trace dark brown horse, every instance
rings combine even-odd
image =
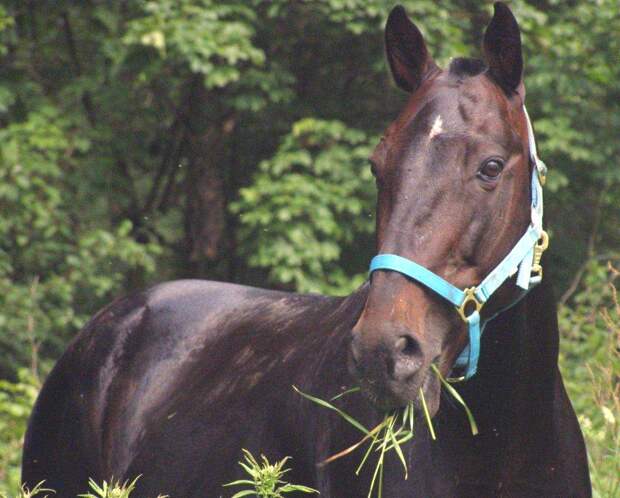
[[[352,385],[362,385],[365,396],[351,395],[339,401],[348,412],[372,427],[383,417],[383,409],[403,406],[423,389],[434,417],[439,440],[432,441],[423,423],[405,449],[410,479],[404,480],[396,457],[386,462],[384,493],[387,498],[430,497],[587,497],[591,495],[584,441],[557,368],[558,334],[555,304],[547,279],[523,297],[513,278],[508,279],[479,312],[486,325],[477,375],[457,386],[478,420],[480,434],[471,436],[463,412],[440,399],[440,384],[428,369],[435,363],[446,376],[468,341],[468,327],[447,301],[424,285],[395,271],[376,271],[369,282],[347,298],[291,294],[220,283],[188,280],[163,284],[115,302],[97,314],[71,344],[50,375],[34,408],[25,444],[22,479],[30,486],[43,479],[64,498],[82,491],[88,479],[132,478],[141,474],[136,494],[140,498],[165,493],[178,498],[230,496],[233,492],[221,485],[243,476],[237,463],[243,447],[276,460],[290,454],[293,470],[286,478],[318,489],[325,498],[359,498],[367,495],[370,476],[353,474],[358,458],[347,456],[321,469],[315,464],[356,441],[359,434],[338,417],[295,394],[292,385],[325,399]],[[532,163],[525,110],[519,26],[507,7],[499,3],[484,38],[485,63],[469,59],[455,59],[445,71],[433,63],[420,33],[398,6],[391,12],[386,29],[387,56],[396,83],[412,95],[399,117],[389,128],[371,158],[379,191],[377,211],[377,244],[379,253],[392,253],[413,260],[460,289],[479,284],[513,248],[530,223]]]

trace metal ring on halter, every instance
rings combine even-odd
[[[474,311],[480,312],[481,309],[484,303],[479,301],[475,294],[476,289],[475,287],[471,287],[464,290],[464,299],[460,306],[457,309],[458,312],[463,321],[468,322],[468,319]],[[474,309],[468,314],[466,314],[468,305],[474,304]]]

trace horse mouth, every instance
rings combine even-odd
[[[361,375],[356,371],[355,376],[361,389],[362,394],[379,412],[390,412],[403,409],[412,403],[416,412],[423,412],[425,406],[432,418],[439,409],[440,391],[441,386],[440,381],[430,365],[425,371],[421,379],[407,383],[395,382],[388,379],[381,381]]]

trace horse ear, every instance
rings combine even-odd
[[[387,57],[394,80],[399,87],[408,92],[414,92],[431,72],[438,68],[429,55],[422,35],[418,28],[410,21],[403,7],[399,5],[392,9],[387,21],[385,31],[385,42]]]
[[[523,75],[523,64],[520,31],[517,21],[509,8],[503,2],[495,2],[494,7],[494,15],[484,35],[483,48],[490,75],[509,95],[519,90]]]

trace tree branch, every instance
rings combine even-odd
[[[116,168],[124,179],[124,189],[127,193],[130,199],[130,211],[129,216],[135,224],[141,224],[141,211],[138,196],[135,187],[135,183],[125,160],[119,158],[116,162]]]
[[[172,167],[168,168],[168,174],[160,201],[157,206],[157,210],[163,212],[167,211],[174,188],[176,176],[180,168],[178,167],[180,159],[187,142],[187,132],[184,126],[183,131],[171,163]]]
[[[158,170],[149,192],[143,209],[143,213],[151,212],[159,194],[161,183],[169,169],[176,166],[171,159],[175,156],[174,152],[178,147],[178,129],[180,122],[179,115],[179,111],[177,111],[175,119],[165,134],[171,137],[167,142]]]
[[[64,33],[70,57],[73,63],[75,75],[78,77],[82,77],[82,67],[78,55],[73,32],[68,12],[64,11],[61,15],[63,22]],[[86,90],[82,95],[81,100],[87,115],[88,120],[91,126],[95,126],[97,120],[95,111],[90,93]]]

